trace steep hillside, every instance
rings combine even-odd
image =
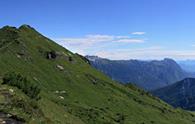
[[[132,82],[141,87],[148,90],[155,89],[162,87],[180,80],[185,78],[188,74],[182,70],[178,64],[173,60],[169,59],[165,59],[161,61],[150,61],[130,60],[110,60],[101,58],[94,56],[86,56],[91,62],[92,66],[93,66],[99,70],[100,70],[113,79],[121,82],[126,83]]]
[[[0,123],[14,123],[45,124],[195,124],[195,115],[189,112],[178,109],[174,109],[167,104],[145,92],[131,85],[127,86],[124,86],[113,81],[109,78],[93,68],[87,63],[86,59],[65,49],[39,33],[31,27],[27,25],[24,25],[19,28],[16,28],[7,26],[0,29],[0,83]]]
[[[176,107],[180,107],[189,110],[195,110],[195,78],[187,78],[174,84],[157,90],[153,91],[153,94],[159,97],[168,103]]]

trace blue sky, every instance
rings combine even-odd
[[[77,52],[84,55],[96,55],[112,59],[162,59],[166,57],[177,59],[195,59],[195,0],[27,0],[5,0],[0,2],[1,7],[0,8],[0,25],[1,27],[5,25],[19,26],[23,24],[28,24],[35,28],[40,32],[67,48],[74,52]]]

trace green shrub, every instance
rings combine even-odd
[[[36,99],[40,98],[39,97],[39,94],[41,90],[39,89],[41,88],[37,87],[39,86],[32,83],[28,80],[26,79],[28,78],[24,77],[20,74],[13,73],[10,73],[6,74],[3,78],[3,84],[5,84],[16,87],[19,89],[21,89],[25,94],[31,98]]]

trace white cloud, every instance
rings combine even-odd
[[[142,39],[134,39],[129,37],[131,36],[120,36],[108,35],[104,35],[96,34],[94,35],[87,35],[83,37],[79,38],[54,38],[54,40],[61,43],[62,42],[67,43],[73,45],[90,45],[102,42],[114,42],[129,43],[141,43],[142,41],[142,43],[146,40]]]
[[[160,46],[154,46],[142,48],[134,48],[128,49],[126,46],[128,42],[128,44],[137,43],[142,43],[146,41],[148,39],[135,39],[128,36],[122,36],[106,35],[102,35],[96,34],[98,35],[87,35],[83,37],[77,38],[61,38],[55,39],[58,43],[65,47],[73,52],[75,52],[79,53],[83,55],[95,55],[106,58],[113,59],[162,59],[168,57],[168,58],[181,59],[195,59],[195,50],[180,50],[168,49],[164,47]],[[116,47],[112,47],[113,43],[116,46],[120,43],[120,47]],[[195,45],[191,45],[194,46],[195,48]]]
[[[118,39],[123,39],[130,38],[130,36],[114,36]]]
[[[120,39],[115,42],[128,43],[144,43],[146,41],[142,39],[132,39],[128,38],[130,39]]]
[[[133,32],[130,34],[135,35],[143,35],[147,33],[145,32]]]
[[[145,42],[145,39],[140,39],[132,38],[129,36],[125,36],[106,35],[96,34],[94,35],[90,34],[82,37],[70,38],[53,38],[54,42],[55,41],[66,48],[72,51],[73,52],[77,52],[81,54],[89,54],[89,49],[95,49],[103,47],[109,47],[110,44],[120,44],[124,43],[127,44],[137,43],[141,43]]]
[[[95,54],[96,55],[102,57],[111,59],[115,60],[126,59],[126,60],[131,59],[147,59],[145,60],[152,59],[156,59],[171,58],[179,60],[186,59],[195,59],[195,50],[172,50],[166,49],[162,47],[158,46],[154,46],[154,47],[143,48],[137,49],[120,49],[113,51],[100,51]]]
[[[116,36],[108,35],[103,35],[97,34],[95,35],[86,35],[85,38],[93,42],[99,42],[110,41],[114,39],[115,37]]]

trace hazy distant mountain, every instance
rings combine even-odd
[[[152,89],[156,89],[161,87],[166,86],[180,80],[184,79],[188,74],[184,71],[181,68],[175,61],[171,59],[167,59],[167,58],[161,61],[155,61],[157,60],[151,61],[130,60],[110,60],[102,58],[95,56],[86,56],[94,67],[100,70],[112,78],[112,79],[125,83],[131,82],[145,89],[151,90]]]
[[[157,96],[170,104],[176,107],[179,107],[190,110],[195,110],[195,78],[187,78],[174,84],[157,90],[153,91],[153,94]]]
[[[195,73],[195,60],[185,60],[181,61],[177,61],[178,63],[181,67],[183,69],[188,72]]]

